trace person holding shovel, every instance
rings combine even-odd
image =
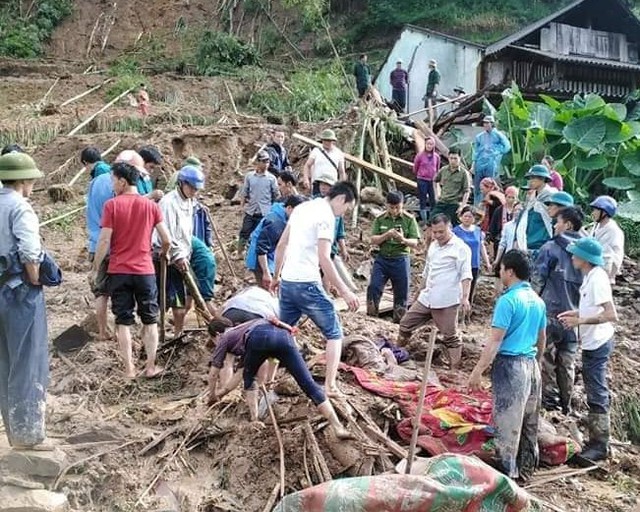
[[[124,163],[116,163],[112,169],[112,181],[116,197],[105,202],[100,232],[90,280],[95,281],[102,262],[109,251],[110,256],[108,270],[112,306],[121,353],[125,363],[125,376],[131,379],[136,377],[136,371],[132,356],[132,342],[130,326],[135,324],[134,313],[135,306],[143,325],[142,336],[147,358],[144,375],[151,378],[161,373],[163,368],[156,366],[156,354],[158,342],[158,294],[152,257],[151,242],[154,228],[161,243],[160,258],[166,258],[170,245],[169,233],[163,221],[161,211],[157,204],[138,194],[136,184],[140,174],[135,167]]]
[[[167,270],[166,289],[167,305],[172,309],[174,325],[174,337],[182,335],[186,313],[186,291],[183,274],[189,271],[189,263],[192,252],[194,199],[197,194],[204,186],[205,177],[200,169],[192,166],[186,166],[179,171],[177,179],[177,188],[168,193],[160,200],[159,205],[165,222],[171,238],[171,247],[169,251],[169,266]],[[162,273],[160,268],[160,261],[158,258],[156,273],[158,281],[158,289],[160,289],[160,277]],[[160,247],[160,237],[154,236],[154,246],[156,250]]]
[[[256,380],[259,368],[269,359],[277,359],[289,372],[308,397],[314,402],[320,413],[329,423],[339,439],[349,439],[354,437],[340,422],[324,390],[315,382],[302,357],[293,337],[291,327],[277,320],[256,319],[229,329],[227,322],[215,321],[208,326],[211,335],[220,334],[210,361],[209,384],[209,403],[213,404],[235,388],[243,381],[246,401],[249,408],[251,422],[258,425],[258,398],[259,392]],[[220,373],[228,355],[234,356],[238,359],[237,370],[226,383],[219,386]]]
[[[476,365],[470,376],[468,385],[471,390],[482,390],[482,374],[491,366],[491,381],[493,396],[493,421],[496,429],[495,440],[498,469],[511,478],[529,478],[538,464],[539,458],[537,434],[541,397],[541,380],[539,364],[546,342],[546,308],[544,302],[534,291],[528,281],[530,274],[529,257],[524,251],[512,250],[505,254],[500,263],[500,278],[506,289],[495,304],[490,336]]]

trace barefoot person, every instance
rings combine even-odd
[[[258,398],[259,392],[256,380],[259,368],[270,358],[279,360],[281,366],[288,370],[305,393],[314,403],[324,418],[329,422],[338,438],[352,438],[351,434],[341,424],[331,404],[322,388],[316,384],[299,351],[289,327],[276,320],[272,323],[270,320],[256,319],[242,324],[229,330],[224,322],[214,321],[209,325],[210,334],[222,333],[218,340],[210,362],[209,385],[209,403],[213,404],[227,393],[235,389],[242,379],[244,383],[245,396],[252,422],[258,422]],[[238,370],[224,383],[220,375],[228,354],[239,359]]]
[[[298,206],[293,212],[276,250],[276,268],[271,289],[276,290],[280,284],[280,319],[287,324],[295,325],[303,314],[307,315],[318,327],[327,341],[325,389],[329,397],[338,396],[337,375],[340,358],[343,332],[334,304],[323,289],[320,269],[324,274],[325,278],[336,288],[351,310],[355,311],[359,306],[358,299],[339,276],[331,259],[331,246],[334,238],[336,217],[344,214],[353,207],[357,199],[357,192],[353,184],[346,182],[338,182],[325,197],[306,202]]]
[[[113,185],[116,197],[105,203],[91,280],[95,280],[102,261],[110,250],[108,271],[113,313],[115,317],[117,337],[125,364],[125,376],[132,379],[137,375],[132,356],[132,342],[130,328],[135,323],[134,310],[136,304],[138,314],[143,324],[142,337],[147,358],[145,373],[146,377],[152,377],[161,372],[155,361],[158,342],[158,295],[151,251],[151,238],[155,227],[162,244],[160,257],[166,257],[170,244],[169,234],[162,220],[162,214],[157,204],[138,194],[136,184],[140,173],[130,164],[117,163],[112,169]]]
[[[0,179],[5,187],[0,189],[0,409],[6,434],[10,445],[15,449],[31,449],[44,448],[46,397],[49,375],[47,319],[42,281],[43,273],[42,268],[43,256],[38,219],[27,199],[31,194],[36,179],[42,178],[43,174],[28,155],[21,153],[9,153],[0,157]]]

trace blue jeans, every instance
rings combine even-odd
[[[277,358],[281,365],[289,371],[303,391],[310,397],[317,406],[327,400],[323,389],[315,382],[290,333],[286,330],[270,324],[262,324],[252,329],[247,337],[244,361],[243,377],[245,390],[254,389],[256,376],[260,367],[268,358]]]
[[[433,209],[436,203],[435,191],[433,181],[417,178],[418,191],[419,205],[420,210]]]
[[[582,371],[586,394],[590,413],[600,414],[604,414],[608,413],[610,405],[610,397],[606,378],[608,361],[613,351],[614,341],[610,340],[595,350],[582,350]]]
[[[479,205],[483,198],[480,189],[480,183],[485,177],[496,178],[498,169],[498,162],[492,162],[490,163],[483,163],[482,165],[474,164],[474,174],[473,178],[474,190],[474,205]]]
[[[343,338],[342,328],[336,311],[332,301],[327,295],[320,283],[312,282],[296,282],[282,281],[280,288],[280,319],[290,325],[296,325],[302,315],[306,314],[316,325],[327,340],[339,340]]]
[[[31,445],[43,442],[45,435],[46,392],[49,380],[48,331],[43,287],[22,283],[15,286],[7,284],[0,287],[0,409],[7,436],[11,444]]]
[[[537,466],[539,457],[537,436],[538,430],[538,418],[541,401],[540,371],[536,359],[523,356],[509,356],[498,354],[493,363],[491,371],[491,378],[493,394],[493,419],[496,430],[495,442],[496,448],[496,455],[503,471],[512,478],[529,476]]]
[[[367,302],[373,302],[378,308],[387,281],[391,280],[393,290],[394,302],[394,308],[406,308],[408,300],[410,280],[410,259],[408,255],[396,257],[385,257],[378,255],[374,261],[369,285],[367,289]]]

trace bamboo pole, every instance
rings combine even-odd
[[[230,89],[226,81],[224,81],[224,83],[226,90],[228,94],[235,114],[239,115],[236,104]]]
[[[391,160],[409,167],[413,169],[413,163],[395,156],[390,154],[389,153],[389,157]]]
[[[86,169],[86,165],[76,173],[67,186],[71,187],[74,185]],[[103,158],[113,151],[120,143],[122,139],[118,139],[118,140],[102,153],[101,154],[101,158]]]
[[[97,116],[105,111],[114,104],[121,99],[131,92],[134,88],[129,88],[108,103],[95,113],[87,118],[67,134],[68,137],[72,136],[79,132],[83,128]]]
[[[465,100],[475,95],[470,93],[465,95],[456,97],[442,102],[437,103],[435,106],[437,108],[451,103],[460,102]],[[407,118],[420,113],[428,111],[430,107],[426,107],[416,111],[401,115],[399,119]]]
[[[380,124],[380,128],[378,132],[379,140],[379,144],[381,149],[383,164],[384,168],[392,172],[392,166],[390,157],[388,147],[386,136],[386,125],[383,120]],[[396,190],[397,188],[394,181],[390,180],[388,184],[390,189]]]
[[[374,165],[350,154],[344,153],[345,160],[362,167],[384,177],[395,180],[408,186],[414,189],[418,189],[416,182],[390,171]],[[313,147],[321,147],[321,143],[297,133],[294,133],[291,137]]]
[[[357,229],[360,201],[360,195],[362,184],[362,167],[358,165],[356,172],[356,181],[355,185],[358,192],[358,205],[354,208],[352,216],[352,229]],[[368,113],[365,112],[365,116],[363,122],[361,134],[358,151],[358,157],[363,160],[364,157],[364,150],[365,142],[366,130],[369,120]]]
[[[69,99],[62,103],[60,106],[63,107],[83,98],[88,95],[102,87],[113,80],[111,77],[100,84],[97,85],[88,90]]]
[[[47,99],[51,93],[52,91],[58,83],[60,79],[59,76],[47,91],[43,97],[37,104],[41,106],[44,105]]]
[[[96,32],[100,21],[104,15],[104,12],[101,12],[97,18],[91,33],[90,36],[85,55],[85,58],[88,58],[91,50]]]
[[[85,209],[86,205],[81,206],[70,211],[42,222],[39,225],[39,227],[43,227],[45,226],[56,222],[73,215]]]

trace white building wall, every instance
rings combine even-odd
[[[403,59],[403,66],[409,73],[408,103],[407,112],[418,110],[424,106],[423,97],[426,91],[427,79],[429,70],[428,63],[430,59],[435,59],[438,63],[438,68],[441,74],[441,82],[439,88],[439,94],[446,96],[454,96],[453,90],[457,85],[462,86],[467,93],[473,93],[477,91],[477,70],[482,58],[482,48],[436,34],[431,34],[407,27],[396,42],[374,83],[384,98],[391,100],[390,72],[394,69],[398,58]]]

